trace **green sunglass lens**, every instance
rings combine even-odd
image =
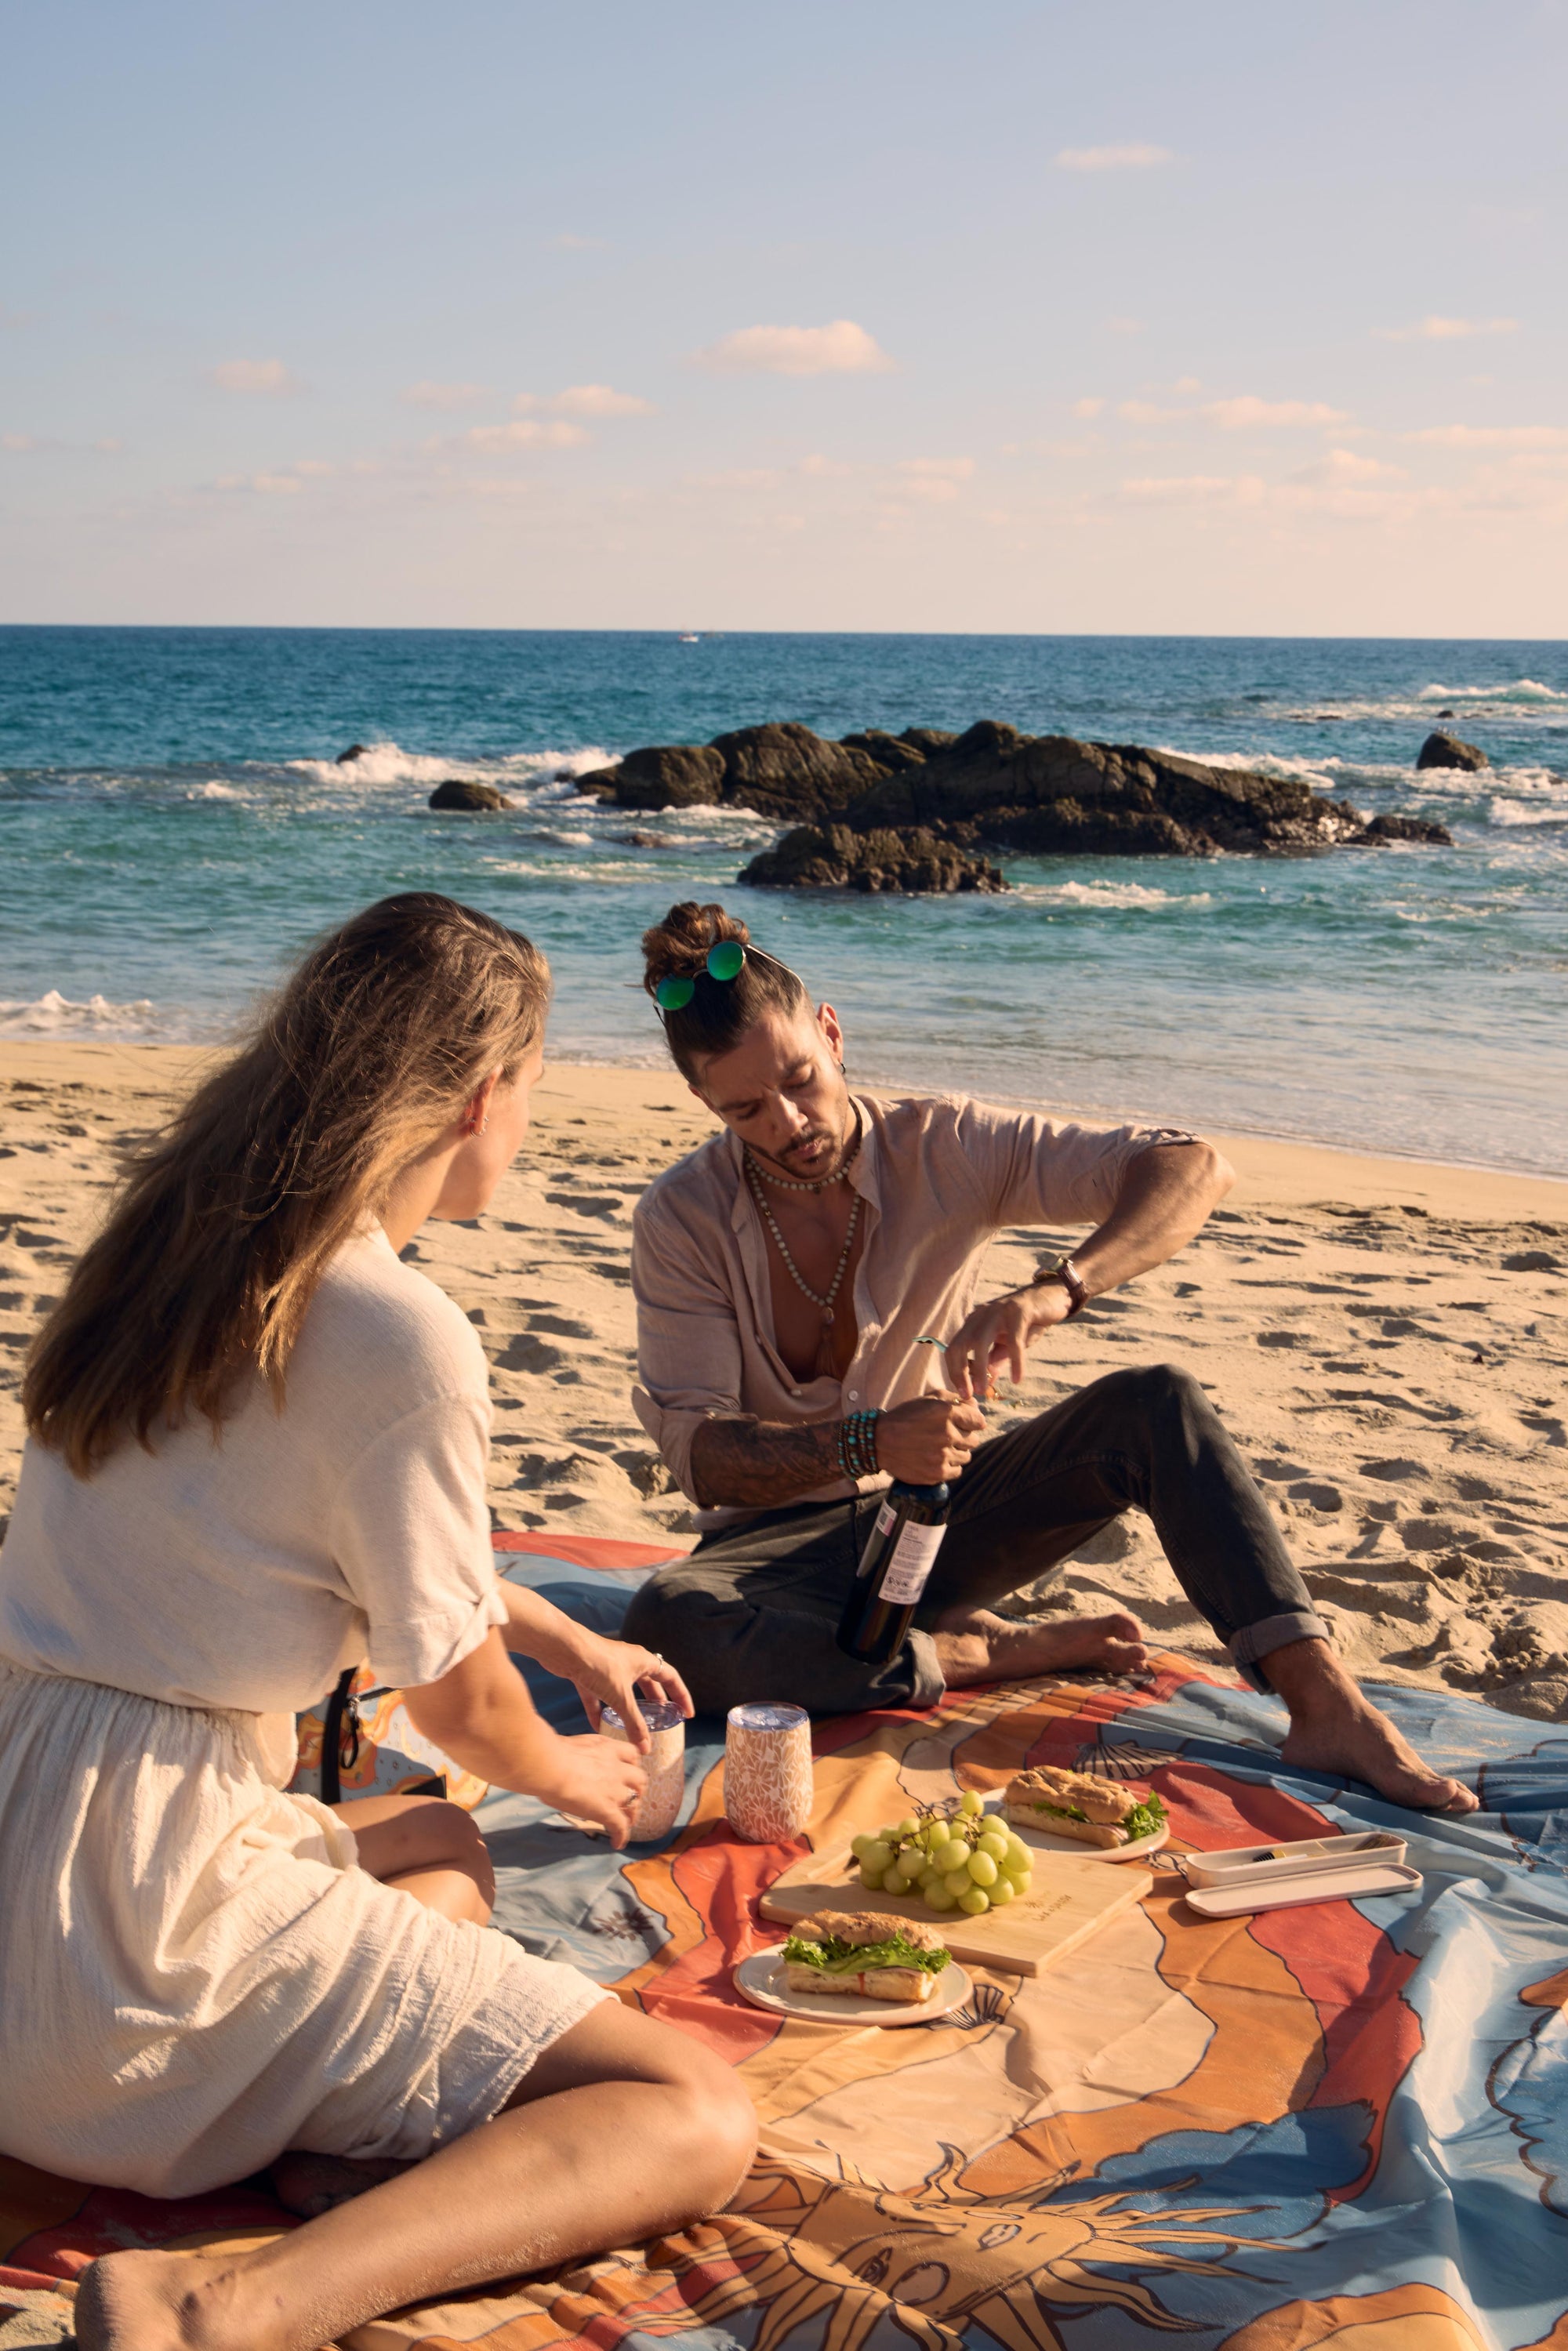
[[[694,982],[690,977],[672,976],[663,979],[658,983],[654,998],[662,1010],[674,1011],[683,1008],[691,1001],[694,992]]]
[[[716,945],[706,956],[706,970],[716,981],[731,982],[739,973],[745,962],[745,949],[738,942],[728,940]]]

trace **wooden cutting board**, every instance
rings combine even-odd
[[[1023,1975],[1036,1975],[1135,1904],[1153,1887],[1152,1875],[1130,1864],[1108,1867],[1094,1862],[1041,1855],[1035,1860],[1030,1890],[1003,1908],[974,1917],[960,1910],[934,1913],[917,1896],[867,1893],[861,1887],[858,1864],[846,1847],[827,1855],[810,1855],[782,1875],[759,1900],[763,1917],[790,1925],[820,1909],[868,1910],[913,1918],[937,1928],[954,1958]]]

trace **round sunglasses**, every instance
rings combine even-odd
[[[725,940],[711,947],[706,958],[706,970],[713,979],[722,982],[732,982],[743,968],[746,959],[746,948],[736,940]],[[673,1012],[683,1008],[691,1002],[695,991],[695,977],[672,975],[661,979],[654,991],[655,1000],[662,1012]]]

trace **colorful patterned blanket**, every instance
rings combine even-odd
[[[806,1848],[742,1846],[723,1822],[720,1727],[695,1725],[683,1823],[666,1846],[619,1856],[516,1795],[489,1796],[479,1809],[501,1884],[497,1922],[538,1952],[570,1959],[627,1999],[704,2037],[740,2068],[760,2111],[763,2151],[731,2211],[680,2235],[365,2326],[345,2351],[620,2349],[862,2351],[1109,2351],[1179,2335],[1205,2351],[1568,2351],[1568,1734],[1424,1689],[1380,1692],[1412,1738],[1479,1787],[1484,1810],[1466,1823],[1425,1822],[1276,1765],[1272,1704],[1167,1657],[1137,1686],[1079,1677],[957,1695],[931,1714],[867,1715],[819,1727],[815,1844],[918,1796],[996,1784],[1026,1761],[1090,1761],[1154,1782],[1174,1818],[1174,1848],[1222,1846],[1354,1825],[1398,1825],[1426,1881],[1420,1893],[1200,1923],[1166,1874],[1145,1904],[1036,1980],[977,1971],[971,2003],[932,2024],[889,2032],[780,2021],[739,2002],[728,1980],[732,1961],[778,1936],[756,1918],[758,1893]],[[287,2223],[257,2182],[181,2205],[93,2189],[0,2162],[0,2344],[68,2341],[70,2278],[99,2251],[123,2244],[246,2241]],[[653,1555],[622,1544],[507,1537],[508,1572],[609,1630]],[[577,1708],[572,1692],[531,1675],[541,1703],[564,1727]]]

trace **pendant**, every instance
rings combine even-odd
[[[822,1321],[824,1328],[831,1326],[834,1321],[833,1310],[830,1307],[825,1307],[822,1311]]]

